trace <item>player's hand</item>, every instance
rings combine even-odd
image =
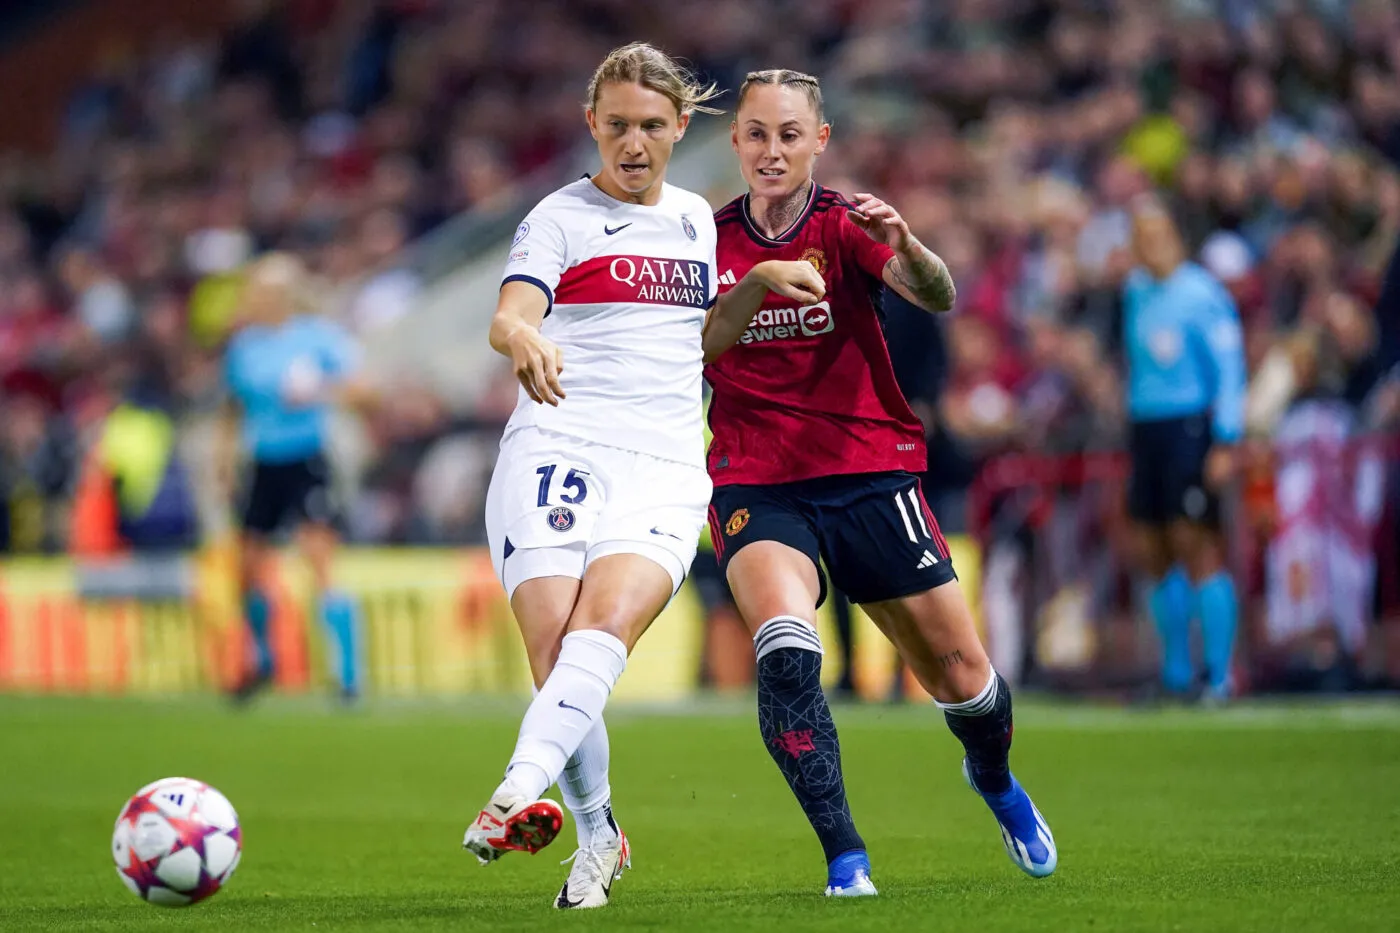
[[[1207,487],[1214,491],[1218,491],[1230,482],[1235,475],[1236,459],[1233,447],[1217,445],[1212,447],[1208,453],[1204,466],[1204,477]]]
[[[868,193],[857,193],[854,197],[853,208],[847,213],[847,217],[875,241],[887,245],[897,253],[905,252],[915,239],[906,222],[894,207]]]
[[[559,379],[563,369],[563,352],[534,326],[520,326],[512,333],[507,341],[515,375],[533,401],[557,407],[565,395]]]
[[[754,266],[752,271],[769,290],[804,305],[809,305],[821,301],[825,294],[825,284],[821,275],[811,263],[802,260],[796,261],[770,260]]]

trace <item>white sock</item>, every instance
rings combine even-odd
[[[562,640],[560,654],[552,671],[525,714],[504,784],[530,799],[538,798],[561,777],[568,759],[575,754],[593,728],[601,725],[603,710],[610,692],[626,666],[626,647],[618,638],[601,631],[583,630],[569,633]]]
[[[588,732],[580,746],[568,760],[558,782],[564,802],[574,819],[580,848],[587,847],[600,837],[614,840],[620,832],[611,818],[609,772],[610,748],[605,721],[601,721]],[[532,684],[532,698],[538,695],[540,689]]]
[[[785,615],[772,618],[763,623],[753,637],[757,661],[762,661],[765,656],[774,650],[782,648],[792,648],[813,651],[819,655],[824,654],[819,635],[811,623],[798,617]]]
[[[998,689],[996,670],[992,669],[987,683],[977,696],[958,703],[945,703],[935,700],[935,705],[945,712],[957,715],[975,716],[984,715],[992,710],[996,702]]]
[[[601,718],[586,735],[576,751],[568,760],[558,782],[564,802],[574,818],[580,848],[585,848],[598,838],[616,837],[615,825],[610,818],[610,795],[609,772],[610,746],[605,723]]]

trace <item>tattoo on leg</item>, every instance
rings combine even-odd
[[[960,650],[954,650],[953,652],[943,655],[938,658],[938,662],[943,669],[947,669],[964,661]]]

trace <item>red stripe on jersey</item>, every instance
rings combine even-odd
[[[936,550],[941,552],[937,555],[942,559],[947,559],[951,556],[948,544],[934,515],[924,495],[921,482],[916,477],[916,485],[918,493],[918,498],[936,546]]]
[[[703,308],[709,304],[709,264],[694,260],[628,255],[594,257],[565,271],[555,291],[555,304],[641,303]]]

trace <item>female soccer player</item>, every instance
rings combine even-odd
[[[311,568],[323,621],[339,654],[337,676],[342,696],[348,700],[359,695],[362,667],[358,612],[351,596],[332,587],[330,564],[337,542],[329,469],[323,453],[329,408],[336,400],[358,405],[370,401],[370,391],[352,378],[358,351],[351,337],[334,323],[305,313],[306,274],[298,259],[276,252],[260,258],[248,267],[241,297],[240,328],[227,347],[225,369],[232,404],[228,409],[225,465],[232,467],[239,416],[244,450],[252,462],[252,479],[243,511],[240,564],[245,621],[253,635],[257,655],[254,668],[237,688],[236,696],[243,700],[270,681],[275,663],[269,640],[270,603],[262,588],[272,555],[271,539],[285,524],[294,526],[298,547]]]
[[[602,906],[629,857],[627,842],[612,818],[607,771],[609,748],[601,713],[632,647],[676,592],[694,556],[712,488],[704,467],[702,407],[702,339],[710,328],[730,329],[749,319],[770,287],[796,303],[821,299],[820,276],[797,262],[758,265],[716,305],[714,220],[704,199],[664,182],[670,155],[696,110],[716,94],[650,45],[634,44],[616,50],[597,68],[588,91],[586,117],[603,165],[596,175],[568,185],[543,200],[517,229],[489,336],[492,347],[510,358],[523,389],[508,425],[487,497],[487,525],[493,559],[521,630],[538,691],[526,714],[504,779],[466,833],[463,844],[485,864],[509,850],[536,852],[553,840],[561,825],[561,808],[541,795],[557,780],[579,827],[574,866],[555,902],[561,908]]]
[[[786,69],[750,73],[741,88],[731,138],[750,192],[716,213],[721,287],[758,261],[775,258],[807,260],[825,277],[826,300],[803,307],[773,296],[750,322],[711,328],[704,341],[707,371],[712,390],[708,467],[715,485],[711,517],[716,552],[754,639],[758,665],[759,718],[762,737],[820,839],[828,862],[828,895],[874,895],[865,846],[854,826],[844,791],[837,734],[820,684],[822,647],[812,620],[827,591],[818,560],[825,559],[834,584],[865,609],[944,711],[948,726],[965,747],[964,774],[995,814],[1011,860],[1033,877],[1051,874],[1058,858],[1049,829],[1008,769],[1012,721],[1010,689],[991,667],[952,567],[948,549],[915,477],[927,462],[922,427],[897,388],[874,297],[883,284],[928,311],[948,310],[954,301],[954,285],[943,262],[918,242],[894,207],[868,194],[856,194],[854,204],[813,182],[814,162],[830,140],[818,81]]]

